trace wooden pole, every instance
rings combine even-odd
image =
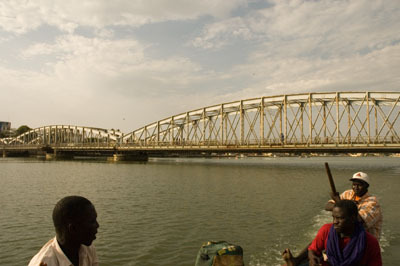
[[[325,162],[325,167],[328,177],[332,193],[336,195],[338,194],[336,190],[336,188],[334,182],[329,166],[327,162]]]

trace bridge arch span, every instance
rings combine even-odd
[[[42,145],[65,145],[72,146],[77,145],[81,146],[86,144],[91,145],[95,144],[104,145],[108,145],[111,143],[117,143],[123,134],[121,132],[113,130],[108,130],[100,128],[88,127],[69,125],[52,125],[48,126],[45,126],[32,129],[14,138],[9,138],[5,144],[12,145],[35,145],[33,146]]]
[[[400,145],[400,92],[328,92],[326,93],[311,93],[280,95],[254,98],[218,104],[197,109],[166,118],[147,125],[123,136],[121,145],[136,147],[207,147],[259,147],[283,146],[306,147],[313,146],[396,145]]]

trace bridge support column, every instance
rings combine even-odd
[[[147,153],[136,153],[134,154],[115,154],[111,157],[108,157],[107,160],[110,161],[116,162],[119,161],[148,161],[148,157]]]
[[[52,160],[57,158],[57,152],[55,148],[52,153],[50,152],[46,152],[45,158],[47,159],[45,160]]]
[[[7,156],[7,154],[5,150],[3,150],[2,155],[3,158],[6,158]]]
[[[50,153],[46,153],[45,158],[47,160],[52,160],[56,158],[56,156],[54,154]]]

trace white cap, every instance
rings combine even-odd
[[[362,172],[358,172],[353,175],[353,177],[349,180],[351,181],[360,180],[366,182],[368,185],[370,182],[369,177],[366,173]]]

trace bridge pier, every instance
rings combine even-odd
[[[51,160],[56,159],[56,149],[48,149],[46,150],[45,151],[45,159],[47,160]]]
[[[140,153],[136,154],[113,154],[113,156],[112,157],[108,157],[107,160],[110,161],[116,162],[119,161],[148,161],[148,155],[145,153]]]
[[[54,149],[51,153],[51,151],[45,153],[45,159],[48,160],[66,159],[72,159],[74,158],[72,154],[65,153],[61,152],[62,153],[57,152],[57,149]]]
[[[45,159],[48,160],[52,160],[56,158],[56,156],[55,155],[50,153],[46,153],[45,155]]]
[[[7,154],[5,150],[3,150],[2,155],[3,158],[6,158],[7,156]]]

